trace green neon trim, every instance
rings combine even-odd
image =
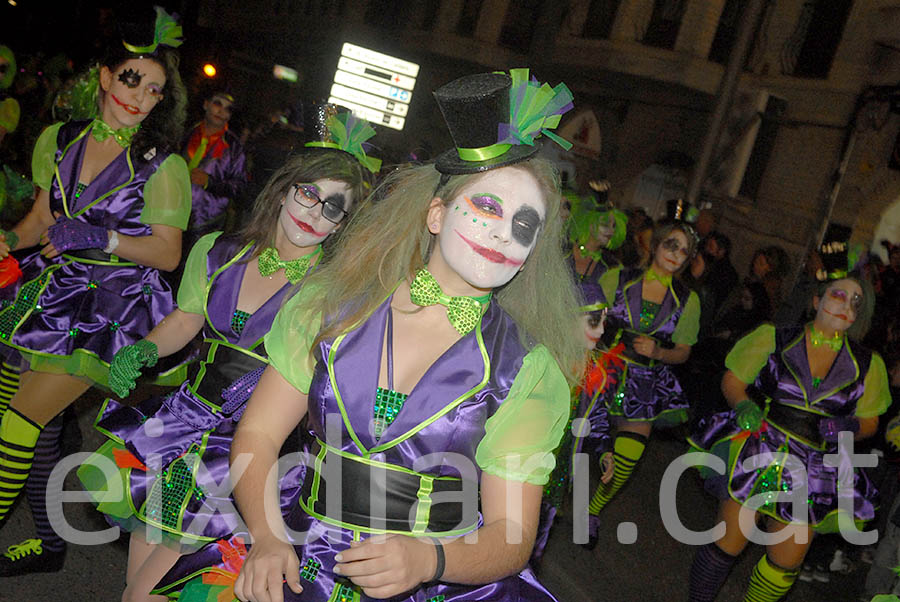
[[[491,364],[484,344],[481,326],[484,313],[483,311],[474,330],[478,347],[481,352],[484,369],[484,374],[482,380],[475,387],[464,393],[433,415],[396,438],[373,447],[371,453],[380,452],[395,446],[416,434],[442,417],[470,397],[478,393],[488,382],[491,372]]]
[[[457,152],[460,159],[470,162],[476,162],[488,160],[502,155],[509,151],[512,145],[507,144],[496,143],[485,147],[469,148],[461,148],[457,147]]]
[[[316,440],[319,444],[321,448],[320,453],[324,459],[324,451],[330,452],[344,458],[377,468],[400,472],[416,476],[422,478],[429,478],[433,480],[444,481],[461,481],[462,479],[450,476],[439,476],[427,475],[410,469],[403,466],[387,463],[375,460],[369,457],[364,457],[348,452],[342,450],[329,445],[317,438]]]
[[[423,534],[418,534],[412,531],[402,530],[394,530],[376,529],[342,522],[319,513],[314,510],[311,505],[307,505],[301,497],[297,502],[303,510],[310,516],[326,524],[334,526],[350,531],[371,534],[396,534],[405,535],[413,537],[449,537],[468,533],[477,528],[477,522],[471,525],[460,529],[450,531],[430,532]]]
[[[579,310],[583,313],[601,310],[610,306],[608,303],[597,303],[595,304],[585,305],[580,307]]]
[[[210,291],[214,281],[222,272],[230,267],[242,257],[253,245],[255,241],[251,241],[236,255],[213,273],[208,280],[205,291],[204,304],[204,315],[208,324],[215,334],[219,336],[222,340],[227,342],[227,338],[218,331],[213,324],[208,314],[209,298]]]
[[[314,464],[314,475],[313,473],[314,480],[312,484],[311,491],[309,498],[310,506],[314,505],[318,500],[321,478],[321,467],[324,461],[325,456],[328,450],[323,446],[320,450],[316,457],[316,460]]]
[[[137,263],[128,261],[120,261],[119,256],[111,255],[110,261],[87,259],[64,253],[61,255],[72,262],[93,265],[123,267],[130,267],[137,266]]]
[[[428,525],[432,504],[432,500],[430,496],[433,490],[433,485],[434,479],[423,475],[420,480],[420,486],[417,492],[417,496],[418,500],[416,510],[416,517],[413,529],[413,533],[424,535]]]
[[[334,361],[337,350],[346,336],[346,333],[337,337],[330,348],[327,363],[327,367],[329,378],[342,419],[350,437],[363,455],[367,457],[370,453],[360,440],[350,422],[349,416],[344,405],[342,397],[337,385],[334,367]]]
[[[89,125],[71,142],[66,146],[59,161],[55,163],[54,170],[61,196],[62,203],[65,213],[68,218],[78,217],[97,204],[108,197],[116,193],[132,182],[135,176],[134,168],[130,154],[130,147],[124,150],[129,171],[129,177],[125,182],[105,193],[78,211],[73,214],[69,211],[68,203],[58,166],[65,156],[70,147],[86,135],[91,126]]]
[[[234,577],[233,573],[217,567],[210,567],[198,570],[170,584],[163,587],[151,590],[150,594],[165,595],[165,592],[175,589],[181,589],[180,586],[197,577],[207,573],[212,573],[228,577]]]
[[[94,420],[93,426],[98,431],[103,434],[111,440],[124,447],[124,440],[104,428],[99,426],[101,420],[111,399],[107,397],[102,404]]]

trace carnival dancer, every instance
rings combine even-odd
[[[248,539],[220,541],[193,555],[194,564],[182,568],[185,578],[204,570],[214,574],[192,580],[181,596],[195,595],[193,587],[225,589],[224,576],[237,577],[233,593],[241,600],[404,600],[553,599],[525,567],[534,541],[542,489],[553,466],[552,455],[568,417],[568,380],[576,381],[584,352],[571,333],[578,315],[576,290],[562,254],[559,193],[553,168],[535,155],[537,135],[549,133],[572,103],[566,86],[539,85],[523,70],[463,77],[434,92],[458,148],[441,155],[434,165],[409,166],[391,174],[383,185],[385,198],[365,207],[348,225],[335,256],[281,309],[265,342],[271,359],[247,408],[234,441],[232,459],[249,458],[250,464],[236,484],[235,497],[254,541],[245,560],[242,554]],[[316,440],[313,465],[285,521],[292,532],[312,530],[312,536],[292,546],[280,521],[275,482],[265,480],[284,438],[306,414]],[[474,543],[461,535],[472,532],[479,535]]]
[[[59,456],[60,413],[94,383],[106,386],[109,364],[117,350],[142,338],[175,307],[174,296],[158,271],[175,269],[181,258],[181,236],[190,212],[190,183],[185,163],[176,153],[184,123],[186,96],[178,71],[178,56],[170,49],[181,44],[181,27],[159,7],[147,23],[123,24],[125,41],[114,45],[100,64],[86,75],[86,106],[96,119],[51,125],[39,138],[33,156],[33,177],[39,189],[33,208],[19,224],[1,236],[0,253],[44,245],[21,262],[23,276],[17,293],[9,287],[2,292],[15,295],[0,312],[0,342],[9,364],[27,369],[0,425],[0,521],[5,520],[26,480],[39,536],[12,547],[0,559],[0,575],[60,570],[66,546],[50,525],[44,501],[47,479]]]
[[[857,343],[865,333],[873,313],[874,297],[870,284],[855,273],[847,274],[846,259],[842,269],[829,270],[832,279],[822,284],[812,302],[817,312],[812,323],[783,329],[764,324],[738,341],[726,359],[727,370],[721,388],[732,410],[715,415],[701,422],[691,442],[699,449],[711,451],[728,462],[724,474],[711,474],[705,484],[721,500],[717,522],[726,524],[723,537],[697,549],[690,575],[690,599],[694,602],[712,601],[748,540],[750,526],[760,514],[766,519],[769,536],[773,537],[752,574],[745,600],[755,602],[779,601],[793,585],[815,533],[839,532],[839,522],[853,529],[874,518],[876,489],[865,473],[852,465],[852,447],[838,446],[839,433],[848,431],[856,441],[872,435],[890,402],[889,385],[883,359]],[[754,399],[764,400],[762,408]]]
[[[651,264],[646,270],[618,268],[605,272],[599,282],[603,297],[609,308],[604,336],[599,344],[608,372],[608,382],[597,402],[605,405],[616,430],[613,443],[614,473],[611,481],[599,485],[589,504],[589,550],[595,546],[599,529],[599,513],[628,480],[641,457],[654,427],[674,425],[686,421],[688,403],[670,366],[686,362],[697,336],[700,311],[698,296],[675,277],[689,264],[696,249],[697,237],[691,226],[684,222],[672,221],[656,225],[651,240]]]
[[[178,307],[142,340],[117,352],[110,369],[110,386],[119,396],[127,396],[146,358],[169,355],[185,346],[203,329],[204,344],[200,362],[193,367],[191,377],[174,394],[148,400],[133,409],[109,399],[98,417],[97,428],[110,438],[96,454],[111,459],[115,483],[110,483],[94,457],[78,469],[80,478],[110,522],[131,531],[125,600],[135,602],[167,599],[149,593],[182,554],[237,531],[240,519],[212,493],[221,482],[228,482],[228,455],[237,422],[267,360],[263,340],[288,290],[299,283],[322,258],[322,243],[341,227],[352,208],[372,187],[361,161],[376,169],[379,161],[362,153],[361,142],[375,134],[372,127],[347,112],[329,117],[327,142],[336,148],[311,148],[292,158],[274,174],[256,200],[249,221],[233,237],[214,232],[201,238],[191,251],[178,295]],[[360,160],[341,149],[358,151]],[[151,543],[156,535],[164,544]]]

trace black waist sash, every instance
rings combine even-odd
[[[824,445],[819,430],[818,425],[822,415],[816,414],[791,406],[772,401],[769,406],[766,420],[775,425],[780,429],[803,440],[817,448],[823,449]]]
[[[326,523],[352,530],[401,533],[414,536],[442,536],[466,533],[478,526],[478,487],[476,482],[450,477],[438,477],[414,472],[404,468],[364,458],[326,446],[317,440],[310,454],[315,454],[315,466],[307,470],[299,502],[304,511]],[[329,504],[329,492],[339,491],[341,500],[333,499]],[[341,476],[337,480],[338,468]]]
[[[258,367],[266,365],[263,361],[241,348],[230,346],[214,340],[206,340],[200,358],[203,361],[192,364],[189,370],[189,382],[194,393],[213,405],[221,406],[221,400],[222,390],[231,385],[239,378]]]
[[[84,261],[93,263],[128,266],[138,265],[136,263],[122,259],[115,255],[107,253],[99,249],[82,249],[69,251],[63,254],[76,261]]]

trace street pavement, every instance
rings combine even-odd
[[[654,436],[631,481],[602,513],[603,527],[599,544],[592,552],[573,544],[571,517],[563,515],[554,528],[539,573],[541,579],[562,602],[682,602],[687,600],[687,581],[694,548],[680,543],[665,529],[659,507],[659,486],[666,467],[687,448],[676,432],[660,432]],[[58,573],[4,579],[0,584],[0,601],[20,602],[71,601],[118,601],[124,586],[127,540],[123,537],[116,542],[98,546],[70,546],[63,570]],[[785,600],[789,602],[857,602],[869,566],[859,561],[859,550],[847,545],[849,557],[855,568],[848,574],[831,574],[829,583],[797,583]],[[675,495],[679,518],[688,529],[701,531],[713,527],[717,502],[703,492],[695,472],[689,469],[680,479]],[[718,602],[740,601],[752,568],[764,551],[752,543],[739,560],[718,598]],[[76,404],[84,440],[83,449],[94,450],[103,438],[91,426],[103,396],[92,390]],[[0,534],[0,544],[4,547],[32,536],[31,518],[26,503],[20,503]],[[88,503],[71,503],[65,505],[65,514],[70,524],[84,531],[105,529],[107,525]],[[638,534],[633,544],[618,543],[617,533],[620,523],[634,523]],[[71,473],[67,479],[67,490],[78,490],[77,479]],[[139,389],[133,399],[140,399],[149,392]]]

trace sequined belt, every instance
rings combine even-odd
[[[379,533],[388,532],[419,536],[445,536],[467,533],[478,525],[478,487],[476,482],[452,477],[436,477],[415,472],[402,467],[375,461],[336,449],[316,440],[310,453],[315,455],[314,470],[307,470],[299,503],[308,514],[327,523],[352,530]]]
[[[822,415],[816,414],[792,406],[772,401],[770,405],[766,417],[767,421],[786,433],[802,440],[806,443],[818,449],[824,449],[825,445],[821,437],[818,426]]]
[[[106,253],[99,249],[83,249],[81,250],[75,250],[64,253],[63,256],[69,259],[82,263],[106,264],[126,267],[131,266],[136,266],[137,264],[133,262],[123,260],[117,256],[112,254]]]
[[[222,391],[241,377],[255,369],[266,364],[265,360],[241,348],[223,344],[219,341],[211,339],[206,339],[200,355],[200,361],[193,364],[189,369],[189,377],[190,387],[193,392],[207,402],[217,407],[222,403]]]

